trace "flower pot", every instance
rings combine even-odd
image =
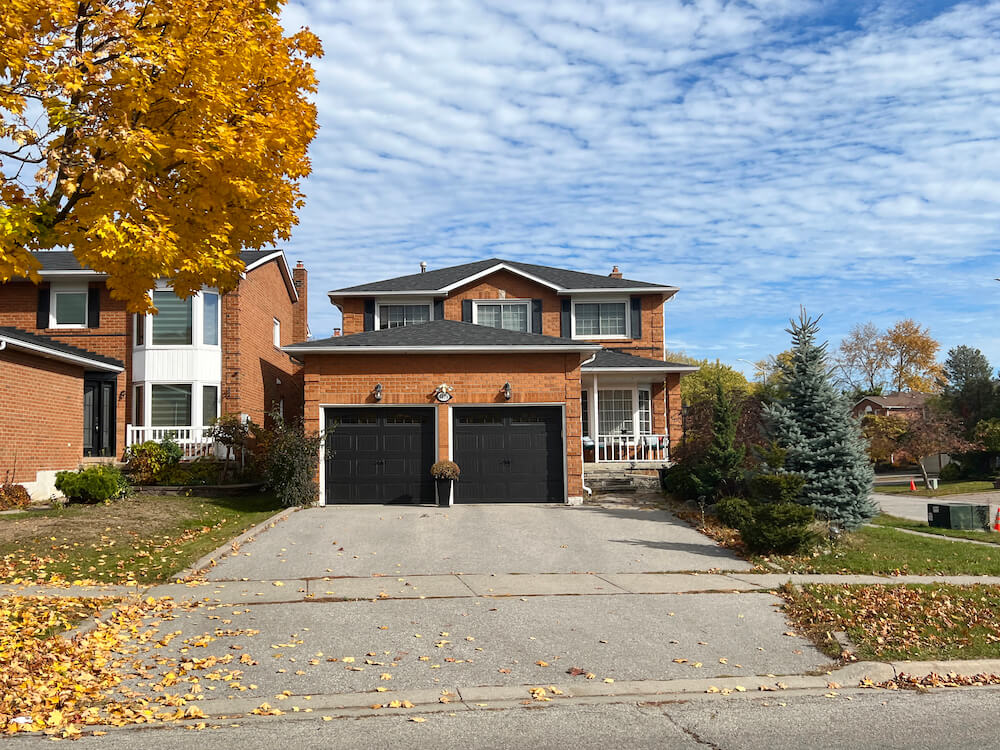
[[[438,507],[450,507],[453,503],[453,480],[440,478],[435,478],[435,483],[437,502]]]

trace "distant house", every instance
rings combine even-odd
[[[865,396],[852,407],[852,415],[859,419],[869,415],[878,416],[894,415],[903,417],[918,416],[923,414],[931,394],[912,392],[894,392],[890,394]]]
[[[13,480],[24,484],[35,499],[53,495],[55,472],[90,462],[120,458],[128,446],[150,439],[175,438],[189,458],[203,453],[213,443],[204,430],[220,414],[243,414],[260,423],[272,407],[291,414],[301,414],[301,366],[280,348],[307,339],[306,304],[306,270],[301,264],[290,270],[281,251],[242,252],[245,269],[236,289],[224,295],[209,287],[182,301],[164,280],[152,292],[158,316],[128,314],[124,303],[111,297],[103,275],[80,265],[72,252],[39,252],[41,283],[19,280],[0,285],[0,480],[13,469]]]

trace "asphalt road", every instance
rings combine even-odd
[[[882,750],[977,750],[998,747],[996,717],[1000,704],[1000,688],[971,688],[932,692],[838,691],[833,698],[818,694],[789,694],[701,696],[663,703],[556,703],[501,709],[460,710],[418,714],[423,722],[392,714],[326,721],[312,713],[216,722],[202,731],[178,727],[116,729],[101,737],[86,736],[73,745],[76,749],[99,748],[103,750],[161,748],[165,750],[231,750],[235,747],[267,747],[279,743],[288,748],[382,748],[397,747],[487,750],[513,748],[591,748],[626,747],[632,749],[723,750],[754,749],[781,750],[878,748]],[[50,747],[52,741],[42,735],[12,739],[12,747]]]

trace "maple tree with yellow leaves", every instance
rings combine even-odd
[[[310,59],[323,54],[318,38],[306,29],[286,37],[277,17],[284,0],[5,0],[0,20],[0,282],[22,277],[38,279],[33,251],[69,247],[82,264],[107,275],[110,292],[137,312],[153,310],[148,293],[158,278],[172,278],[174,290],[184,297],[205,286],[232,289],[243,267],[238,253],[288,238],[304,196],[299,183],[311,170],[306,150],[317,130],[315,105],[308,98],[317,88]]]

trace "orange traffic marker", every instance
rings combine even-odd
[[[915,492],[916,488],[914,480],[911,477],[910,486],[910,491]]]
[[[1000,533],[1000,509],[999,507],[996,514],[995,521],[993,526],[993,530]]]

